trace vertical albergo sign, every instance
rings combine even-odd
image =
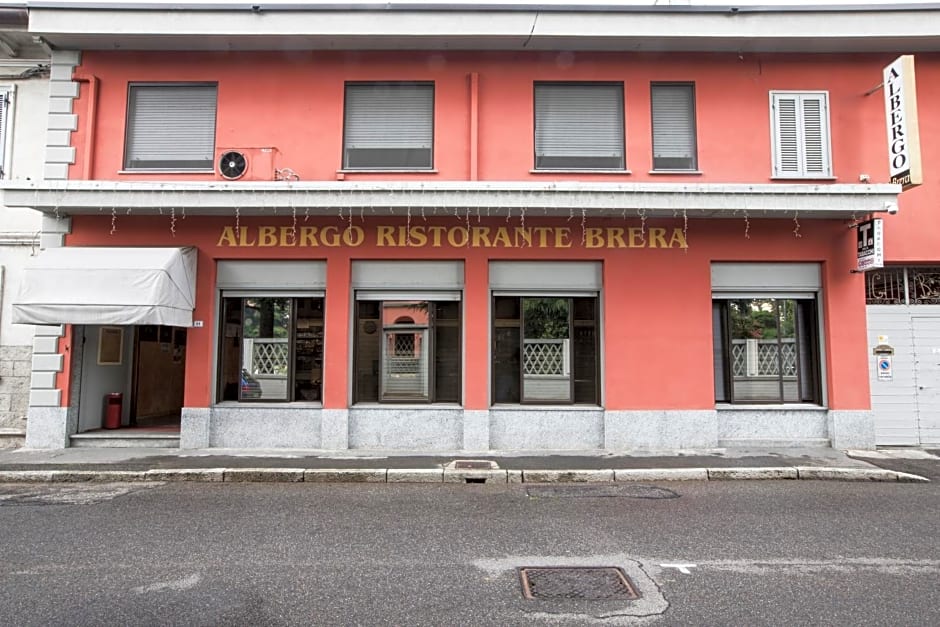
[[[920,152],[914,60],[913,55],[902,55],[884,69],[883,81],[884,89],[890,175],[890,182],[902,185],[904,190],[922,184],[922,170]]]

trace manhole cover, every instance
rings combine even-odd
[[[652,486],[626,484],[624,485],[529,485],[526,489],[527,496],[535,498],[599,498],[612,497],[646,499],[669,499],[678,498],[679,494],[669,489]]]
[[[617,567],[525,567],[519,569],[523,592],[526,599],[569,600],[622,600],[638,599],[639,595],[632,583],[623,570]]]

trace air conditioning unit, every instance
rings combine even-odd
[[[265,148],[220,148],[216,150],[215,168],[217,175],[221,180],[232,181],[240,180],[245,181],[271,181],[275,179],[275,165],[274,161],[276,149],[269,147]]]

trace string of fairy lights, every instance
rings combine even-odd
[[[396,190],[397,203],[381,206],[369,205],[369,218],[379,215],[384,208],[390,216],[399,216],[404,209],[406,243],[410,245],[413,220],[420,219],[423,224],[430,218],[451,217],[471,230],[474,216],[477,224],[497,213],[504,216],[507,224],[517,221],[519,228],[525,230],[526,222],[541,205],[541,217],[558,217],[557,211],[550,214],[548,203],[539,203],[535,193],[527,202],[501,207],[490,204],[467,207],[447,202],[447,196],[432,196],[439,192],[422,188],[414,190]],[[249,207],[262,215],[279,216],[279,210],[288,210],[290,218],[289,239],[296,239],[301,209],[304,224],[311,218],[311,209],[319,206],[311,201],[311,190],[292,189],[291,180],[285,180],[287,189],[293,192],[286,195],[286,202],[263,190],[231,188],[232,200],[230,205],[236,231],[240,230],[244,208]],[[610,209],[599,209],[596,199],[588,206],[581,197],[565,192],[575,201],[567,203],[567,222],[579,221],[582,246],[586,245],[589,221],[598,218],[609,220],[613,215]],[[187,219],[186,205],[167,202],[167,190],[150,190],[148,210],[167,217],[170,236],[175,238],[179,231],[179,221]],[[367,221],[366,205],[357,201],[357,191],[351,189],[334,192],[336,216],[351,228],[357,218],[362,225]],[[767,214],[767,208],[751,207],[751,197],[759,194],[741,194],[741,207],[730,211],[732,217],[738,216],[743,222],[743,238],[750,241],[755,213]],[[626,223],[638,218],[640,242],[646,242],[649,220],[663,218],[651,209],[642,206],[634,209],[622,208],[618,216]],[[681,219],[683,237],[687,244],[690,228],[690,209],[673,208],[672,219]],[[68,191],[64,189],[56,192],[52,214],[58,221],[64,217],[62,210]],[[119,231],[119,205],[110,206],[109,236],[116,236]],[[793,238],[798,239],[804,237],[799,207],[792,209]],[[132,216],[133,208],[125,207],[123,216]],[[791,210],[774,210],[773,215],[788,214]],[[39,205],[39,191],[37,187],[35,205]],[[329,215],[320,210],[317,215],[321,217]],[[854,213],[850,222],[858,221]],[[104,213],[105,207],[101,206],[98,213]]]

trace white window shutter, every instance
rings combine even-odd
[[[772,96],[773,156],[773,176],[784,178],[819,178],[831,176],[830,144],[826,93],[806,93],[773,92]]]
[[[799,122],[798,118],[797,96],[775,94],[773,108],[775,138],[774,147],[774,176],[799,176],[801,171],[800,162]]]
[[[9,178],[9,167],[6,156],[7,155],[8,127],[10,123],[11,111],[11,100],[12,90],[8,87],[0,87],[0,178]]]
[[[217,86],[203,84],[131,85],[129,95],[125,168],[162,168],[197,169],[212,168],[214,159],[217,98]]]
[[[828,147],[829,145],[828,114],[824,97],[820,95],[802,95],[801,100],[802,126],[804,145],[804,171],[807,176],[831,176],[831,171]]]

